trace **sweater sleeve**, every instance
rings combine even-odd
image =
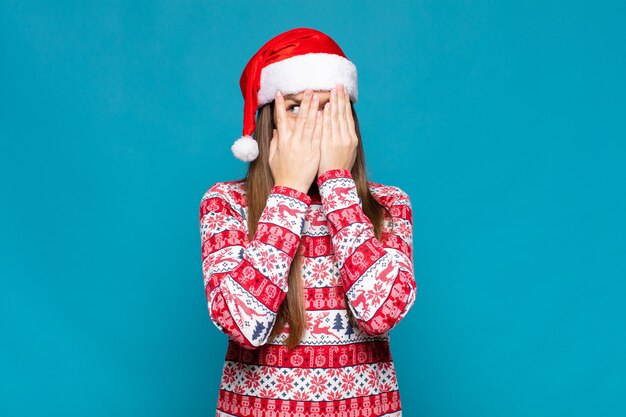
[[[203,280],[210,318],[217,328],[243,347],[253,349],[265,344],[276,320],[278,309],[287,293],[289,268],[299,245],[306,212],[312,199],[301,191],[286,186],[273,186],[259,220],[257,231],[250,242],[247,236],[247,228],[243,216],[243,208],[230,196],[228,183],[216,183],[203,195],[200,206],[200,222]]]
[[[391,195],[385,206],[390,209],[393,220],[393,227],[384,229],[380,242],[375,236],[373,224],[365,214],[353,179],[349,170],[341,169],[333,169],[325,172],[317,178],[317,182],[323,207],[329,222],[331,240],[341,275],[341,281],[349,302],[349,306],[362,330],[369,335],[382,335],[394,328],[405,316],[415,301],[417,290],[413,267],[412,216],[411,204],[408,194],[398,187],[388,187]]]

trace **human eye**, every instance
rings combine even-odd
[[[299,110],[300,105],[298,104],[293,104],[288,106],[287,111],[291,112],[295,114],[297,114]],[[297,110],[295,111],[291,111],[295,109]]]

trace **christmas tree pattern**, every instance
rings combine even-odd
[[[338,312],[335,316],[333,329],[338,331],[343,329],[344,328],[342,322],[341,316]]]
[[[348,320],[347,324],[347,328],[345,334],[346,336],[350,337],[354,332],[353,328],[350,322]]]
[[[256,321],[256,326],[252,335],[253,340],[255,340],[261,337],[261,333],[266,327],[261,323],[257,320]]]

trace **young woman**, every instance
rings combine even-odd
[[[389,331],[397,325],[413,305],[417,291],[413,270],[411,203],[408,194],[398,187],[367,180],[364,154],[357,117],[353,105],[357,98],[357,75],[355,67],[331,38],[314,29],[298,28],[282,33],[265,44],[251,59],[239,80],[244,98],[244,135],[231,147],[236,158],[250,162],[245,179],[217,182],[203,195],[200,207],[200,220],[204,284],[210,318],[217,328],[228,336],[228,346],[218,395],[216,416],[402,416],[398,385],[389,345]]]

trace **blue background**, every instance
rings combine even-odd
[[[318,28],[333,37],[359,69],[359,116],[372,180],[400,186],[410,194],[414,210],[415,269],[419,292],[415,305],[390,336],[406,416],[625,416],[626,172],[626,85],[626,10],[623,2],[580,2],[412,1],[381,5],[379,1],[336,2],[78,1],[4,1],[0,2],[1,271],[0,416],[211,416],[214,412],[227,339],[209,321],[202,285],[198,215],[200,197],[215,182],[243,177],[246,165],[232,157],[229,145],[241,134],[243,101],[237,84],[245,63],[262,44],[280,32],[297,26]]]

